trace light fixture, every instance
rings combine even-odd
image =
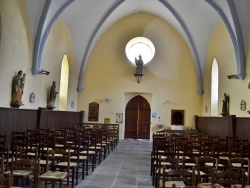
[[[106,97],[105,102],[110,103],[111,101],[111,99],[107,98]]]
[[[144,74],[139,74],[135,73],[134,76],[136,77],[137,83],[140,83],[141,79],[143,75]]]
[[[48,71],[42,70],[38,73],[40,74],[49,75],[50,72]]]
[[[137,37],[132,39],[127,43],[125,50],[126,54],[126,55],[130,62],[131,62],[136,65],[136,70],[134,76],[136,77],[137,83],[140,83],[142,76],[143,76],[142,71],[143,65],[146,64],[151,61],[154,56],[155,52],[155,48],[153,43],[148,39],[144,37]]]

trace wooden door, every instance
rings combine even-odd
[[[150,106],[146,99],[139,95],[130,100],[128,103],[126,107],[125,114],[125,138],[142,139],[149,139],[150,137],[150,121],[151,111]]]

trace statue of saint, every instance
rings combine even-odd
[[[222,107],[222,111],[221,115],[224,116],[229,115],[229,94],[228,96],[225,92],[224,94],[223,103]]]
[[[50,86],[49,94],[48,98],[47,109],[52,110],[55,108],[54,103],[55,105],[56,95],[59,93],[57,92],[56,91],[56,83],[54,80],[51,87]]]
[[[139,55],[139,59],[135,58],[136,70],[135,74],[142,74],[142,70],[144,62],[143,63],[142,57],[143,56]]]
[[[10,106],[14,108],[18,108],[22,105],[25,105],[22,102],[22,96],[25,83],[26,75],[22,70],[19,70],[17,75],[14,76],[12,82],[12,90],[11,101]]]

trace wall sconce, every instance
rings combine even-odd
[[[238,75],[228,75],[228,77],[227,75],[228,79],[239,79]]]
[[[49,75],[50,72],[48,71],[42,70],[38,73],[40,74]]]
[[[110,103],[111,101],[111,99],[107,98],[106,97],[105,102]]]

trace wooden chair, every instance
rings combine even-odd
[[[39,176],[39,180],[43,182],[44,181],[45,182],[45,186],[47,186],[47,183],[50,182],[54,185],[54,183],[58,182],[60,187],[62,187],[63,183],[63,182],[66,178],[66,183],[69,188],[70,167],[70,152],[65,150],[47,150],[46,161],[46,166],[45,173],[44,173]],[[65,171],[61,171],[60,164],[61,163],[63,163],[65,168],[64,167]],[[50,167],[49,165],[49,162],[51,159],[52,163]]]
[[[6,145],[6,134],[0,134],[0,147],[5,147]]]
[[[29,143],[28,147],[32,149],[32,148],[36,148],[38,152],[37,155],[38,153],[38,158],[42,158],[41,153],[42,155],[41,151],[42,151],[45,134],[44,133],[40,133],[37,131],[33,132],[32,132],[29,137]]]
[[[0,175],[0,187],[9,188],[13,187],[12,186],[11,182],[11,178],[10,174],[9,174],[5,176],[1,174]]]
[[[184,145],[187,141],[188,143],[188,137],[183,136],[185,135],[172,134],[170,138],[170,141],[173,146],[173,148],[174,156],[178,158],[183,158],[184,154]]]
[[[160,188],[172,187],[174,183],[176,186],[177,187],[194,186],[196,185],[195,173],[194,169],[191,171],[190,171],[183,169],[175,169],[167,170],[164,166],[163,171],[163,173],[162,180],[160,180],[159,187]],[[181,185],[178,185],[179,184]]]
[[[12,184],[13,185],[17,184],[18,183],[18,179],[21,179],[22,184],[20,185],[23,187],[29,185],[30,181],[30,177],[33,176],[34,178],[34,187],[37,188],[39,187],[39,180],[38,178],[40,174],[40,165],[39,161],[40,160],[36,161],[29,159],[22,159],[16,160],[12,159],[11,166],[11,170],[9,171],[4,172],[4,175],[8,175],[11,174]],[[26,181],[26,184],[23,183]]]
[[[191,160],[192,159],[196,158],[201,157],[201,145],[195,141],[194,142],[192,141],[188,141],[190,142],[185,142],[183,148],[184,146],[184,156],[188,156]]]
[[[76,178],[78,182],[78,175],[80,172],[80,168],[81,170],[82,176],[82,180],[84,179],[85,175],[85,168],[88,158],[87,156],[81,155],[80,156],[81,146],[81,139],[83,138],[77,137],[76,136],[74,143],[69,145],[68,148],[71,151],[73,150],[73,152],[71,152],[71,154],[70,160],[74,163],[77,163]]]
[[[214,157],[214,149],[216,142],[212,141],[211,137],[202,137],[201,142],[202,142],[201,147],[201,156],[205,156]]]
[[[17,147],[22,148],[27,148],[28,146],[28,136],[27,138],[26,133],[25,131],[21,132],[16,131],[12,131],[11,140],[11,149],[10,151],[12,155],[15,151]]]
[[[6,147],[0,146],[0,156],[2,156],[3,154],[4,160],[4,166],[3,171],[7,171],[9,170],[9,166],[11,165],[9,165],[11,161],[10,158],[10,147],[9,145]]]
[[[182,160],[178,158],[172,158],[161,156],[159,156],[158,160],[157,158],[157,163],[155,172],[152,177],[153,185],[155,185],[155,187],[158,187],[159,182],[163,175],[163,170],[164,168],[168,170],[173,169],[184,169],[184,160]]]
[[[229,168],[230,171],[234,171],[240,173],[244,170],[245,174],[245,178],[247,186],[248,185],[250,185],[250,173],[249,175],[250,167],[250,160],[244,159],[245,158],[241,158],[237,157],[239,158],[233,158],[228,160],[228,164]]]
[[[84,134],[85,142],[83,139],[82,145],[84,145],[85,150],[81,150],[80,154],[82,155],[86,155],[86,154],[88,155],[88,159],[91,161],[92,171],[93,172],[96,166],[96,158],[98,155],[97,151],[95,147],[96,143],[95,142],[95,136],[97,135],[93,134],[93,129],[91,128],[89,129],[85,129]],[[89,140],[88,144],[87,142],[86,144],[87,140]],[[87,144],[88,145],[87,147],[89,148],[86,148],[86,146]],[[88,175],[88,170],[87,173]],[[93,149],[90,149],[91,148]]]
[[[234,158],[241,157],[241,148],[242,142],[239,141],[238,143],[237,139],[235,142],[230,142],[229,145],[229,158]]]
[[[113,125],[115,126],[110,125],[107,129],[108,130],[110,130],[111,144],[113,141],[113,147],[114,149],[117,145],[119,140],[119,133],[118,126]]]
[[[11,187],[11,177],[9,173],[7,176],[5,176],[3,175],[5,167],[4,169],[5,158],[4,160],[4,155],[1,155],[0,160],[0,187],[4,187],[9,188]]]
[[[174,155],[172,151],[172,144],[169,144],[169,143],[165,134],[155,134],[154,132],[153,137],[153,145],[151,155],[151,174],[153,177],[156,169],[157,161],[157,160],[161,155],[166,157],[173,157]],[[171,153],[171,156],[170,155]]]
[[[152,172],[151,171],[152,177],[153,182],[152,180],[153,185],[155,184],[155,180],[156,174],[158,167],[158,162],[160,158],[174,158],[174,153],[172,153],[172,147],[171,143],[164,138],[160,139],[158,138],[155,142],[152,154],[151,168]]]
[[[80,140],[81,144],[80,149],[80,156],[82,157],[86,157],[86,175],[88,175],[89,167],[89,161],[91,161],[92,171],[94,171],[94,167],[95,163],[94,157],[95,153],[93,151],[89,151],[90,139],[90,135],[86,134],[82,134],[84,135],[81,135],[81,139]],[[85,170],[83,169],[82,169],[83,171]]]
[[[196,163],[197,177],[197,186],[211,186],[212,175],[213,169],[217,171],[218,169],[218,159],[211,157],[207,156],[203,156],[196,159]]]
[[[97,150],[98,155],[98,159],[97,159],[99,163],[100,164],[103,159],[104,154],[106,149],[106,146],[103,141],[103,132],[102,128],[97,129],[95,130],[96,138],[96,148],[98,151]],[[114,141],[113,143],[113,150],[114,148]]]
[[[102,138],[98,140],[97,145],[98,146],[102,147],[103,148],[102,151],[103,159],[106,159],[107,156],[110,152],[110,142],[108,140],[108,130],[104,129],[103,129],[99,131],[102,131]]]
[[[27,159],[31,160],[38,161],[38,152],[37,148],[21,148],[17,147],[15,152],[13,156],[15,157],[13,158],[12,156],[12,160],[14,159],[16,161],[22,159]],[[40,160],[39,158],[39,162],[40,164]]]
[[[100,146],[97,146],[98,140],[99,132],[98,130],[94,130],[91,132],[90,139],[90,143],[89,150],[95,153],[94,157],[95,165],[96,168],[96,161],[98,160],[100,165],[101,161],[102,153],[102,149],[104,149]]]
[[[66,149],[66,145],[68,134],[67,135],[67,130],[65,129],[57,129],[55,132],[54,136],[55,138],[55,149],[62,149],[62,150]]]
[[[233,171],[225,171],[213,172],[212,175],[212,185],[216,187],[216,184],[219,184],[220,186],[227,187],[240,187],[244,188],[245,186],[245,179],[244,170],[240,173]]]

